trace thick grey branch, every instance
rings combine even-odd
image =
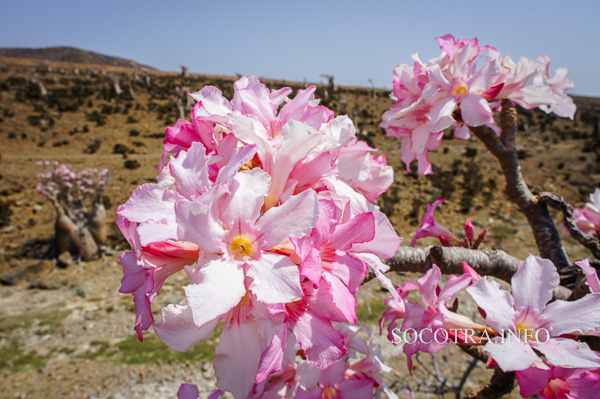
[[[444,274],[455,274],[459,275],[463,273],[462,263],[465,262],[481,275],[493,276],[510,283],[513,275],[522,261],[500,250],[477,250],[460,247],[429,246],[422,248],[417,248],[401,246],[394,257],[382,261],[390,266],[390,271],[397,272],[407,272],[426,273],[435,263]],[[559,286],[554,291],[554,298],[566,300],[572,294],[570,289]]]
[[[563,222],[572,238],[591,251],[595,258],[600,259],[600,243],[596,238],[584,233],[577,227],[573,214],[573,207],[562,197],[556,194],[547,192],[544,192],[539,195],[539,201],[542,202],[563,213]]]
[[[559,234],[547,208],[546,204],[538,202],[535,196],[531,193],[522,176],[514,139],[516,130],[517,115],[516,110],[509,100],[502,100],[501,125],[502,134],[498,138],[492,129],[486,126],[471,128],[473,132],[499,161],[506,181],[505,192],[512,201],[517,204],[524,213],[531,227],[541,257],[550,259],[559,270],[570,265],[570,263],[562,246]]]

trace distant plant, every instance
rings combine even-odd
[[[79,259],[88,260],[97,254],[99,246],[105,243],[107,238],[106,215],[106,210],[103,204],[103,194],[109,175],[108,169],[102,170],[87,168],[76,171],[72,166],[46,161],[37,161],[36,165],[44,169],[38,176],[37,190],[52,203],[57,213],[55,225],[55,235],[57,254],[68,252]]]

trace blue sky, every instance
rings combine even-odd
[[[392,68],[399,63],[413,63],[409,56],[418,51],[426,60],[440,53],[434,37],[450,33],[459,38],[479,38],[481,44],[489,44],[516,60],[521,56],[535,57],[544,53],[552,58],[551,69],[563,66],[569,67],[575,87],[570,93],[600,97],[600,47],[598,40],[600,33],[600,2],[593,0],[554,1],[528,0],[513,1],[459,0],[434,1],[324,0],[279,1],[269,0],[240,1],[224,0],[108,0],[98,1],[76,0],[44,0],[14,1],[0,0],[0,47],[45,47],[65,45],[126,58],[164,70],[179,71],[179,65],[186,65],[192,73],[233,75],[237,73],[262,77],[318,82],[322,73],[334,74],[336,83],[369,86],[368,78],[378,87],[391,88]]]

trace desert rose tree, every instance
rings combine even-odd
[[[54,207],[56,212],[55,233],[56,255],[68,253],[78,259],[88,260],[97,255],[100,246],[106,243],[107,236],[106,211],[103,201],[103,194],[109,175],[108,169],[99,170],[90,168],[85,168],[78,171],[70,166],[56,162],[38,161],[37,165],[44,170],[38,174],[38,181],[37,189]]]
[[[291,89],[270,90],[255,77],[243,77],[234,83],[234,98],[228,99],[214,86],[189,94],[196,102],[189,121],[181,119],[167,129],[157,183],[141,185],[117,211],[117,223],[133,250],[120,255],[124,273],[121,292],[133,294],[136,316],[134,327],[140,339],[151,325],[162,342],[182,352],[218,333],[214,365],[218,388],[209,396],[216,399],[226,390],[236,398],[337,398],[398,397],[384,382],[381,373],[390,372],[366,327],[356,327],[356,294],[363,282],[376,277],[390,293],[381,322],[393,344],[400,344],[399,335],[420,338],[402,347],[410,363],[419,352],[436,353],[452,341],[496,370],[490,383],[472,397],[499,397],[519,383],[522,394],[544,397],[587,397],[598,388],[599,356],[581,338],[600,334],[600,301],[592,261],[581,265],[591,282],[592,293],[574,292],[560,283],[559,271],[571,266],[546,205],[563,210],[566,229],[598,257],[598,240],[583,233],[573,219],[572,210],[561,197],[546,193],[535,197],[523,182],[515,150],[516,104],[572,118],[576,108],[565,93],[572,85],[564,68],[549,76],[547,56],[514,62],[489,46],[480,47],[477,40],[456,40],[448,34],[438,40],[443,53],[426,63],[415,56],[415,66],[396,66],[393,96],[398,102],[383,116],[383,128],[401,140],[402,159],[408,167],[417,159],[419,173],[433,173],[427,154],[441,145],[443,130],[453,125],[456,137],[465,138],[474,133],[498,159],[506,179],[508,197],[519,205],[531,225],[540,255],[523,261],[499,251],[484,249],[485,230],[476,237],[471,220],[466,221],[463,241],[435,222],[434,211],[441,200],[430,206],[412,245],[424,236],[437,236],[443,245],[423,248],[404,247],[385,215],[375,205],[377,196],[389,189],[394,176],[383,155],[356,138],[353,122],[320,105],[314,97],[315,87],[300,90],[290,99]],[[186,299],[162,309],[160,322],[155,322],[151,306],[167,277],[184,270],[190,282],[182,287]],[[476,321],[458,313],[453,298],[465,289],[481,308],[483,318]],[[391,271],[423,272],[423,277],[395,288],[384,274]],[[177,396],[197,399],[200,390],[192,384],[183,384]],[[490,275],[512,284],[512,292],[504,291]],[[410,292],[421,296],[419,303],[408,299]],[[452,274],[442,287],[442,274]]]

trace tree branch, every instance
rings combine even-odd
[[[494,373],[489,383],[485,386],[477,391],[472,392],[468,396],[469,399],[494,399],[499,398],[506,394],[510,393],[515,388],[516,377],[515,372],[510,372],[504,373],[501,369],[497,368]]]
[[[437,265],[444,274],[456,274],[460,276],[463,272],[462,263],[465,262],[481,275],[493,276],[510,283],[512,277],[522,261],[500,250],[477,250],[460,247],[453,247],[431,246],[419,248],[400,246],[395,256],[382,262],[390,266],[390,272],[406,272],[425,273],[431,268],[433,264]],[[572,294],[570,289],[560,286],[554,290],[554,298],[566,300]]]
[[[486,126],[482,126],[471,128],[472,133],[479,138],[490,152],[498,159],[506,181],[505,192],[512,201],[517,204],[525,215],[531,227],[541,257],[550,259],[559,270],[570,265],[568,258],[562,246],[559,234],[545,203],[540,203],[530,191],[522,177],[521,170],[517,155],[515,140],[517,121],[517,113],[515,108],[509,100],[503,100],[501,115],[501,134],[499,138],[492,129]]]
[[[547,192],[544,192],[539,195],[539,202],[542,202],[563,213],[563,222],[572,238],[591,251],[595,258],[600,259],[600,242],[595,238],[582,232],[576,225],[573,215],[573,207],[562,197],[556,194]]]

